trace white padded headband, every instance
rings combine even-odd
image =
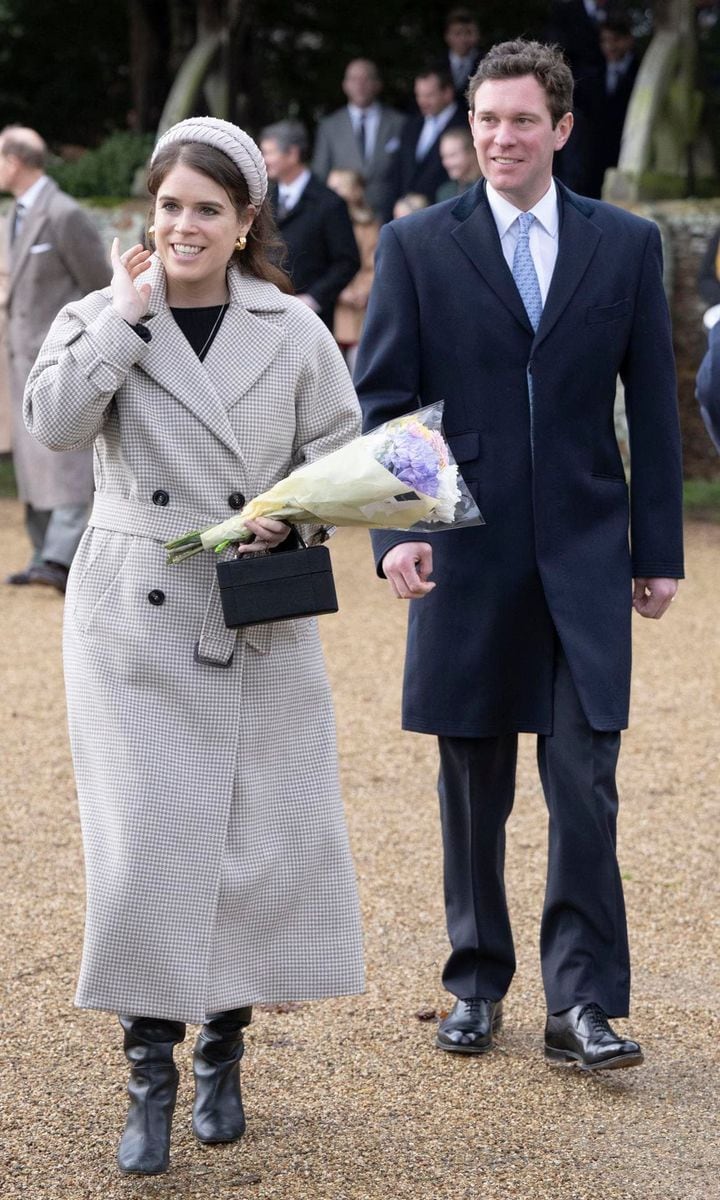
[[[174,125],[159,138],[152,153],[151,164],[155,161],[159,151],[174,142],[192,141],[212,146],[224,153],[238,168],[247,184],[250,202],[257,207],[261,205],[267,193],[267,173],[264,160],[259,148],[250,135],[236,125],[221,119],[206,116],[188,118]]]

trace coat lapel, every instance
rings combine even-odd
[[[591,221],[592,207],[557,183],[560,212],[558,256],[536,336],[538,343],[548,335],[564,311],[581,281],[596,250],[602,235],[600,229]],[[485,195],[482,181],[462,196],[452,211],[460,221],[453,235],[476,268],[526,330],[533,331],[512,275],[503,255],[494,219]]]
[[[581,282],[596,251],[602,236],[601,230],[591,221],[592,207],[558,183],[557,187],[560,214],[558,254],[548,293],[537,332],[538,343],[548,335],[563,313]]]
[[[194,353],[188,353],[188,345],[167,304],[165,274],[161,264],[154,260],[149,279],[152,291],[149,312],[144,322],[153,336],[139,367],[184,405],[247,467],[227,410],[253,383],[271,362],[284,338],[282,330],[253,316],[244,309],[244,302],[255,295],[269,307],[277,292],[272,285],[254,280],[245,281],[234,268],[228,272],[230,304],[205,363],[201,363]]]
[[[53,195],[57,190],[57,186],[52,180],[48,179],[24,220],[19,234],[15,242],[11,245],[10,238],[15,209],[11,209],[9,216],[8,231],[8,249],[9,283],[8,300],[12,292],[15,284],[28,258],[31,246],[35,244],[37,235],[46,219],[49,205]]]
[[[482,180],[460,198],[452,211],[460,222],[452,235],[470,260],[499,298],[527,331],[533,332],[530,322],[510,270],[505,260],[493,216],[485,195],[484,186]]]
[[[223,408],[227,410],[240,401],[266,370],[278,353],[286,337],[285,327],[256,315],[263,312],[283,312],[287,306],[284,297],[274,285],[233,270],[228,275],[231,303],[205,360],[204,367]]]

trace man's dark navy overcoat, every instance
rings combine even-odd
[[[539,327],[534,335],[504,256],[482,181],[465,195],[384,227],[355,379],[368,428],[421,405],[444,400],[444,427],[457,462],[486,520],[485,526],[431,535],[436,589],[410,606],[402,724],[406,729],[453,736],[490,736],[515,731],[552,733],[552,686],[556,635],[562,643],[588,720],[598,731],[624,728],[628,720],[631,648],[632,577],[682,577],[681,465],[674,365],[658,229],[653,223],[605,203],[580,198],[558,184],[560,220],[558,257]],[[631,451],[631,487],[628,491],[614,429],[613,411],[618,373],[624,382]],[[398,541],[425,540],[425,535],[373,533],[377,562]]]

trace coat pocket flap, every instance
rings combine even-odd
[[[447,442],[457,464],[474,460],[479,457],[480,443],[480,434],[475,430],[465,432],[447,436]]]
[[[612,305],[591,307],[586,309],[586,324],[596,324],[610,322],[621,318],[629,314],[631,310],[631,303],[629,299],[624,299]]]

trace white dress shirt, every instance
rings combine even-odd
[[[542,198],[529,210],[536,217],[529,230],[529,245],[539,282],[543,304],[545,304],[558,254],[559,212],[556,186],[554,180]],[[521,211],[499,194],[490,183],[486,183],[486,194],[498,231],[504,256],[511,271],[519,232],[516,222]]]
[[[295,180],[288,184],[279,184],[278,189],[278,202],[280,206],[284,208],[286,212],[291,210],[298,202],[311,177],[311,173],[309,169],[305,169]]]
[[[449,122],[456,110],[456,103],[454,101],[435,116],[426,116],[416,147],[416,160],[421,161]]]
[[[376,144],[380,120],[381,112],[379,103],[374,103],[364,109],[349,103],[347,107],[354,134],[359,140],[359,134],[361,117],[364,117],[365,133],[365,160],[368,161],[372,156]]]
[[[14,242],[20,233],[25,220],[48,180],[48,176],[43,174],[21,195],[16,198],[16,212],[12,237]]]

